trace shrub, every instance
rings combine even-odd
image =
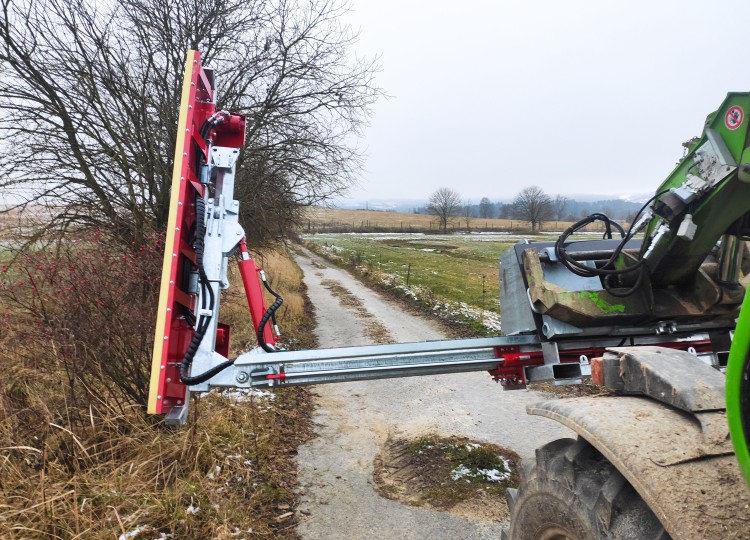
[[[190,424],[180,430],[165,429],[163,424],[144,415],[162,252],[162,238],[153,236],[146,245],[123,245],[112,238],[96,235],[7,254],[0,275],[0,358],[6,375],[0,383],[0,513],[0,538],[233,538],[245,533],[255,538],[293,537],[294,518],[288,511],[297,501],[294,455],[297,445],[309,436],[311,403],[305,389],[299,388],[192,396]],[[284,255],[270,256],[272,284],[287,295],[288,282],[297,286],[281,317],[292,341],[309,334],[311,325],[298,270]],[[222,310],[237,327],[240,343],[249,343],[252,335],[244,295],[236,286]]]
[[[155,314],[158,295],[163,240],[161,236],[153,236],[143,245],[123,244],[110,237],[98,234],[85,238],[68,239],[43,246],[37,245],[15,254],[12,261],[3,266],[0,288],[0,307],[4,345],[0,357],[4,365],[14,365],[20,370],[42,375],[63,372],[67,387],[65,397],[73,406],[88,403],[92,396],[122,411],[131,404],[146,405],[147,399]],[[24,375],[12,379],[15,389],[9,393],[22,393]]]

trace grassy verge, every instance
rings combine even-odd
[[[44,347],[26,337],[16,319],[30,320],[33,306],[9,302],[19,297],[15,292],[3,306],[4,317],[0,325],[0,358],[6,374],[0,386],[0,538],[107,538],[137,539],[194,538],[295,538],[296,473],[294,458],[297,446],[310,436],[310,400],[306,390],[292,388],[271,392],[215,392],[192,400],[189,426],[172,431],[144,415],[142,407],[111,402],[96,387],[84,388],[78,380],[73,394],[69,360],[94,362],[97,357],[76,355],[58,346],[62,332],[47,320],[39,328],[50,336]],[[309,312],[298,268],[281,252],[262,260],[274,284],[285,291],[285,306],[278,314],[289,346],[312,347]],[[223,299],[222,318],[233,326],[234,351],[246,347],[252,340],[243,292],[237,287]],[[133,319],[112,313],[112,319],[100,319],[101,340],[106,340],[108,324],[125,324]],[[18,289],[18,276],[11,268],[3,278],[3,287]],[[65,341],[65,347],[85,349],[94,343]],[[51,359],[41,366],[39,358]]]
[[[417,306],[427,313],[439,317],[452,324],[460,324],[470,335],[498,335],[501,331],[499,292],[499,274],[498,261],[500,254],[515,244],[516,238],[487,241],[469,240],[460,236],[422,237],[369,236],[326,234],[305,237],[307,246],[330,261],[355,272],[372,286],[387,290]]]

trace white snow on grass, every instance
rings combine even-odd
[[[487,481],[494,482],[499,482],[507,480],[510,478],[510,471],[506,472],[500,472],[499,470],[495,469],[488,470],[484,469],[479,469],[478,473],[484,476]]]
[[[208,473],[206,475],[208,479],[213,480],[220,475],[221,471],[221,467],[219,465],[215,465],[214,469]]]
[[[191,504],[186,508],[186,514],[197,514],[200,510],[200,506],[194,505],[192,501],[191,500]]]
[[[438,301],[434,304],[433,295],[429,289],[418,286],[407,286],[402,283],[402,278],[399,274],[382,274],[381,282],[399,292],[412,300],[430,305],[433,312],[437,315],[450,320],[461,319],[468,321],[479,321],[487,330],[499,333],[501,329],[501,318],[499,314],[471,306],[464,302],[459,303]]]
[[[465,478],[467,482],[473,480],[483,480],[489,482],[502,482],[508,480],[511,475],[510,463],[506,459],[501,457],[503,464],[504,472],[497,469],[478,469],[474,470],[469,468],[462,464],[451,471],[451,478],[455,481]]]
[[[229,390],[222,390],[219,392],[221,396],[230,398],[240,402],[248,401],[253,398],[257,399],[273,401],[276,395],[269,391],[252,388],[247,389]]]
[[[118,540],[130,540],[137,537],[141,533],[148,529],[148,526],[141,526],[139,525],[133,529],[124,533],[119,535]]]
[[[462,464],[456,468],[451,471],[451,478],[455,481],[462,479],[473,474],[471,470]]]

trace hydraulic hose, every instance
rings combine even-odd
[[[257,337],[259,345],[267,352],[279,352],[273,346],[268,344],[265,340],[264,333],[265,328],[270,318],[272,320],[274,325],[276,324],[275,313],[283,303],[283,298],[268,285],[267,281],[264,277],[262,281],[265,287],[276,299],[272,305],[265,312],[258,326]]]
[[[180,365],[180,379],[183,384],[190,385],[203,383],[215,375],[233,364],[235,360],[227,360],[199,375],[190,376],[189,371],[195,355],[201,344],[213,316],[212,314],[200,316],[193,336]],[[200,196],[195,202],[196,224],[194,246],[201,290],[201,308],[213,312],[215,304],[214,292],[205,272],[203,261],[204,256],[205,223],[205,215],[206,203]]]

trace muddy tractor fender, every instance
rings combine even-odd
[[[617,391],[618,395],[553,400],[528,407],[527,413],[553,419],[570,428],[604,457],[635,490],[672,538],[740,538],[750,530],[748,507],[750,496],[737,464],[729,436],[725,408],[724,375],[688,352],[652,347],[609,349],[602,360],[600,376],[607,387]],[[614,519],[611,501],[607,515],[596,515],[595,519]],[[607,497],[606,490],[602,489],[595,497]],[[575,456],[566,456],[574,469]],[[570,446],[566,453],[574,452],[579,446]],[[515,498],[523,495],[523,484]]]

